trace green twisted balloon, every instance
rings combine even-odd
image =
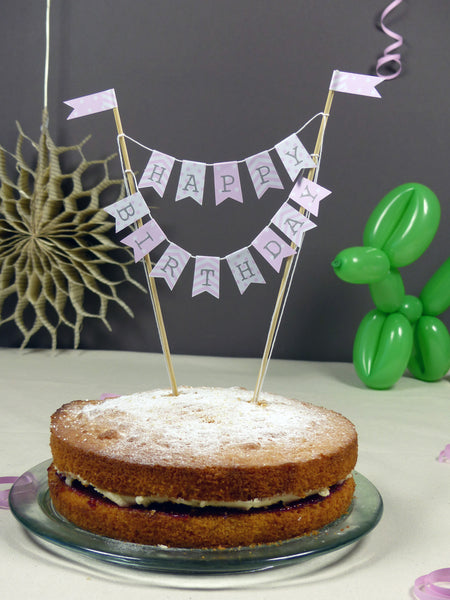
[[[376,308],[368,313],[361,321],[355,337],[353,351],[353,362],[359,378],[370,388],[385,389],[395,384],[408,367],[413,376],[424,381],[436,381],[444,377],[450,367],[450,335],[445,325],[438,317],[450,307],[450,256],[432,276],[418,297],[406,294],[399,268],[410,264],[419,258],[432,242],[438,228],[440,219],[440,204],[434,193],[426,186],[416,183],[408,183],[397,187],[385,196],[370,215],[363,234],[363,246],[348,248],[340,252],[332,263],[336,275],[345,282],[369,285],[371,296]]]

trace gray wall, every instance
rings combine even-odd
[[[93,134],[85,149],[88,159],[104,158],[116,150],[114,121],[110,112],[67,122],[64,100],[115,87],[126,134],[173,156],[212,163],[243,158],[273,146],[301,126],[309,117],[322,110],[333,69],[372,74],[377,57],[391,41],[376,26],[376,19],[388,1],[313,0],[54,0],[52,8],[49,101],[51,136],[59,145],[74,144]],[[404,2],[389,20],[389,26],[404,36],[402,76],[379,86],[383,100],[340,94],[335,97],[327,132],[319,182],[334,193],[323,202],[316,229],[307,235],[273,356],[296,359],[350,361],[353,339],[359,320],[373,307],[367,286],[347,285],[336,278],[329,264],[343,247],[362,244],[362,232],[368,216],[387,191],[406,181],[418,181],[431,187],[441,200],[442,218],[438,234],[422,258],[402,270],[408,294],[418,294],[429,276],[448,255],[449,187],[448,176],[450,4],[447,0],[430,0],[426,2]],[[281,277],[259,263],[268,285],[252,285],[242,297],[224,268],[221,301],[205,294],[191,299],[192,269],[188,267],[172,293],[161,280],[158,286],[171,348],[174,353],[260,356]],[[43,87],[45,1],[3,0],[0,27],[0,145],[13,151],[17,135],[16,119],[34,140],[39,136]],[[173,199],[145,193],[171,240],[197,254],[226,254],[247,244],[281,204],[280,192],[268,192],[259,202],[250,190],[244,205],[228,200],[216,208],[210,194],[202,208],[190,200],[175,204]],[[85,321],[80,347],[160,351],[149,298],[127,285],[121,293],[136,313],[133,321],[116,306],[108,312],[112,333],[95,320]],[[19,346],[22,338],[12,325],[0,326],[0,346]],[[133,167],[141,172],[149,155],[132,150]],[[61,347],[71,347],[71,333],[61,329]],[[32,346],[49,346],[45,333],[34,338]],[[311,150],[316,132],[315,125],[305,138]],[[142,266],[133,268],[134,276],[144,282]],[[120,176],[120,164],[116,161],[114,174]]]

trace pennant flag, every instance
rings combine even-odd
[[[170,289],[172,290],[180,276],[191,256],[187,251],[173,243],[170,244],[153,269],[150,274],[151,277],[160,277],[165,279]]]
[[[293,134],[275,146],[280,158],[290,177],[294,181],[298,176],[301,170],[307,168],[314,168],[316,165],[314,161],[299,139],[297,134]]]
[[[157,151],[153,151],[138,185],[139,188],[153,187],[161,197],[163,197],[175,160],[174,158],[170,156]]]
[[[167,238],[155,220],[151,220],[121,240],[121,242],[133,248],[135,262],[139,261],[147,254]]]
[[[243,294],[250,284],[255,283],[265,284],[265,281],[248,249],[244,248],[233,253],[227,256],[226,259],[241,294]]]
[[[286,203],[284,203],[274,216],[271,222],[275,225],[293,242],[299,247],[304,233],[317,226],[305,216]]]
[[[270,188],[283,189],[283,185],[279,177],[272,160],[268,151],[264,151],[245,160],[258,198],[261,198],[264,193]]]
[[[195,266],[193,283],[192,296],[195,296],[205,292],[209,293],[219,299],[220,277],[220,257],[202,256],[197,256],[195,262]]]
[[[296,253],[296,251],[282,239],[270,228],[266,227],[255,239],[252,244],[252,245],[278,273],[281,268],[283,259]]]
[[[238,166],[238,162],[228,162],[226,163],[218,163],[214,164],[214,174],[215,192],[216,206],[228,198],[235,200],[242,203],[243,201]]]
[[[330,194],[331,194],[331,191],[306,178],[300,178],[294,186],[290,194],[289,198],[316,216],[318,216],[319,208],[319,202]]]
[[[150,212],[146,203],[140,192],[136,192],[136,193],[126,197],[103,209],[115,218],[115,231],[118,232],[122,230],[126,227],[133,224],[139,219],[150,213]]]
[[[378,98],[382,98],[375,86],[384,81],[383,77],[365,75],[334,70],[329,89],[334,91],[360,95]]]
[[[205,181],[206,165],[202,163],[187,161],[183,161],[180,174],[178,187],[175,200],[177,201],[189,197],[193,198],[198,204],[202,205],[203,199]]]
[[[64,103],[74,109],[67,118],[67,120],[112,109],[118,106],[114,88],[101,92],[92,94],[66,101]]]

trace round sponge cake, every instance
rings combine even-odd
[[[78,526],[102,535],[136,543],[186,547],[222,547],[274,542],[309,533],[336,519],[348,510],[353,496],[354,484],[351,474],[357,460],[357,437],[354,426],[340,414],[311,404],[262,392],[257,403],[252,398],[252,392],[238,388],[195,388],[183,387],[175,397],[170,390],[157,390],[103,400],[75,401],[63,406],[52,415],[50,441],[53,463],[49,470],[50,495],[57,511]]]

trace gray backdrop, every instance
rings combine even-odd
[[[88,159],[104,158],[116,150],[115,127],[111,111],[67,122],[69,111],[62,101],[113,87],[116,91],[125,132],[143,143],[175,157],[212,163],[245,158],[270,147],[296,130],[313,115],[322,110],[333,69],[373,74],[376,59],[391,41],[375,25],[388,0],[109,0],[52,0],[49,97],[50,133],[58,145],[74,144],[93,134],[85,149]],[[409,1],[404,2],[389,19],[388,25],[404,36],[402,76],[379,86],[383,100],[339,94],[335,97],[327,130],[319,182],[334,193],[323,202],[315,230],[307,234],[273,355],[281,358],[342,361],[351,360],[353,338],[360,319],[373,307],[367,286],[344,284],[334,274],[329,264],[342,248],[362,244],[362,232],[368,216],[385,193],[403,182],[418,181],[431,187],[441,200],[442,218],[438,234],[422,258],[402,270],[407,292],[417,295],[431,274],[448,255],[448,152],[449,42],[450,4],[447,0]],[[224,267],[220,301],[206,294],[191,299],[193,264],[189,264],[172,293],[161,280],[158,287],[171,349],[174,353],[259,356],[262,352],[281,276],[257,260],[268,284],[251,286],[242,297],[230,275]],[[45,0],[3,0],[0,27],[0,144],[13,152],[17,136],[16,119],[34,140],[39,136],[43,91],[45,34]],[[283,202],[283,192],[267,192],[259,202],[244,176],[245,204],[228,200],[216,208],[209,188],[203,208],[190,199],[174,204],[172,184],[163,200],[151,191],[144,194],[170,239],[195,254],[225,255],[249,243]],[[121,295],[136,313],[133,320],[115,305],[108,312],[112,333],[96,320],[85,321],[80,347],[151,351],[160,350],[149,298],[131,286],[122,286]],[[21,336],[12,325],[0,326],[0,346],[20,346]],[[133,168],[142,173],[149,155],[135,147],[131,151]],[[312,152],[318,122],[307,130],[303,141]],[[33,338],[32,346],[49,347],[49,337],[43,332]],[[60,347],[72,347],[72,333],[61,328]],[[137,264],[131,272],[144,283],[143,268]],[[113,175],[120,176],[119,160],[114,161]]]

